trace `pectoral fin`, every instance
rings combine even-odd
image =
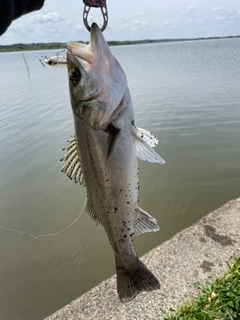
[[[136,150],[137,156],[138,158],[144,161],[163,164],[166,162],[154,151],[154,149],[147,144],[136,136],[133,137],[135,137],[134,142],[136,146]]]
[[[79,158],[76,138],[74,135],[69,141],[68,139],[68,144],[63,150],[67,151],[66,152],[64,156],[60,161],[64,161],[64,165],[62,167],[60,171],[61,172],[65,173],[65,176],[69,177],[69,179],[74,181],[76,183],[81,183],[79,184],[85,186],[85,183],[82,170],[81,162]]]
[[[164,159],[163,159],[156,153],[152,147],[154,147],[157,145],[158,141],[157,137],[151,134],[150,132],[140,128],[135,127],[134,136],[134,142],[136,146],[137,157],[142,160],[144,161],[163,164],[165,163]]]
[[[151,147],[155,147],[158,143],[158,138],[155,136],[150,132],[146,130],[141,128],[135,127],[135,136],[137,137]]]
[[[157,220],[150,215],[145,211],[139,207],[135,210],[136,214],[136,218],[134,226],[134,236],[137,236],[143,233],[150,232],[154,232],[159,231],[159,227],[157,223]]]
[[[115,127],[111,124],[110,123],[107,129],[108,134],[107,149],[107,158],[109,159],[114,149],[115,143],[117,138],[120,131],[121,130]]]

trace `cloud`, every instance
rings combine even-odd
[[[36,38],[37,39],[42,39],[41,42],[59,41],[63,42],[67,39],[75,37],[75,34],[80,28],[70,20],[65,18],[60,14],[56,12],[49,12],[51,13],[33,15],[29,18],[24,20],[17,20],[12,23],[8,30],[9,37],[11,37],[16,42],[24,42],[22,43],[31,42],[37,42]],[[76,34],[79,36],[79,33]]]
[[[138,20],[132,20],[132,23],[136,25],[140,25],[142,23]]]
[[[147,28],[150,27],[148,23],[146,21],[138,20],[132,20],[131,25],[128,26],[129,30],[133,31],[142,30]]]
[[[120,15],[119,18],[120,21],[123,22],[127,21],[127,19],[124,15]]]
[[[240,12],[238,12],[234,10],[230,10],[223,7],[215,7],[217,8],[212,8],[212,13],[213,11],[214,16],[213,16],[215,20],[220,21],[224,21],[227,23],[233,23],[240,22]]]
[[[167,20],[163,22],[163,25],[166,26],[170,24],[169,20]]]
[[[224,20],[227,19],[223,16],[218,16],[214,19],[217,20]]]
[[[194,6],[190,5],[185,9],[185,10],[181,12],[181,15],[190,16],[194,15],[196,10],[196,8]]]
[[[201,27],[206,23],[202,20],[200,20],[196,22],[196,25],[200,27]]]
[[[142,16],[146,14],[146,12],[144,11],[137,11],[136,14],[138,16]]]
[[[35,30],[28,25],[29,24],[24,24],[16,20],[17,21],[14,21],[11,25],[9,29],[9,31],[15,34],[21,36],[19,35],[23,35],[27,33],[33,33],[34,31]]]
[[[35,15],[30,18],[29,22],[32,23],[39,23],[56,22],[63,21],[64,19],[59,13],[55,12],[52,12],[45,15],[41,14],[39,14]]]
[[[217,12],[221,11],[225,11],[227,10],[223,7],[215,7],[217,8],[212,8],[212,11],[217,11]]]
[[[132,24],[139,26],[146,26],[149,24],[147,22],[138,20],[132,20]]]
[[[186,22],[189,24],[193,24],[194,23],[194,19],[190,19]]]

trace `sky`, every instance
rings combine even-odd
[[[120,0],[107,0],[109,22],[107,28],[104,32],[106,40],[130,40],[153,39],[176,38],[187,38],[221,36],[240,35],[240,0]],[[84,6],[82,0],[45,0],[45,4],[42,9],[23,16],[13,22],[4,35],[0,36],[0,45],[18,43],[57,42],[80,41],[89,41],[89,34],[83,24],[82,18]],[[100,9],[90,8],[88,23],[96,22],[102,26],[102,20]]]

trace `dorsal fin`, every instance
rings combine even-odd
[[[76,136],[74,136],[66,142],[68,142],[68,144],[63,150],[67,151],[66,152],[64,156],[60,161],[64,161],[64,165],[62,167],[60,171],[61,172],[65,173],[65,176],[69,177],[69,179],[75,181],[73,182],[78,183],[81,185],[85,186],[84,176],[83,175],[81,161],[80,161],[77,147],[77,143]]]

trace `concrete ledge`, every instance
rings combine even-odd
[[[240,257],[240,198],[229,202],[224,205],[224,206],[209,214],[195,224],[184,230],[145,255],[142,260],[157,277],[160,281],[161,289],[150,293],[141,293],[131,302],[125,305],[121,304],[118,299],[116,291],[116,281],[115,276],[103,282],[99,285],[47,318],[45,320],[81,320],[96,319],[113,320],[150,320],[161,318],[162,310],[166,310],[170,308],[175,308],[181,303],[185,301],[187,296],[198,293],[197,284],[204,284],[209,277],[214,278],[223,275],[227,267],[226,262],[231,256]]]

